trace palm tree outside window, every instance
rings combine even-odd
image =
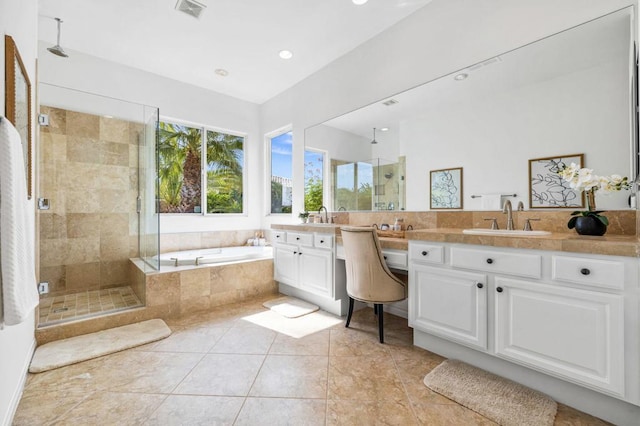
[[[243,213],[243,179],[244,157],[244,137],[203,127],[195,127],[176,123],[160,122],[158,144],[160,180],[160,213],[203,213],[207,214],[224,213]],[[206,178],[202,178],[203,167],[206,171]],[[203,163],[203,146],[205,163]]]

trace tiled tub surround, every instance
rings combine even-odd
[[[263,235],[268,239],[269,235],[265,230],[259,229],[253,229],[251,230],[213,231],[205,232],[166,233],[160,234],[160,249],[161,253],[186,250],[227,247],[232,247],[246,245],[248,240],[254,238],[256,234]]]
[[[129,285],[129,258],[138,256],[138,216],[136,212],[136,199],[138,192],[138,136],[140,124],[41,105],[40,112],[49,115],[49,126],[40,126],[39,185],[38,196],[50,199],[50,210],[38,210],[40,250],[39,281],[49,282],[49,297]],[[141,300],[144,294],[137,294]]]
[[[146,302],[144,307],[132,310],[39,329],[35,333],[39,345],[49,342],[154,318],[172,319],[196,313],[205,313],[224,305],[241,302],[259,296],[277,294],[277,285],[273,279],[273,259],[252,260],[197,266],[163,267],[160,272],[151,272],[144,274],[140,259],[133,259],[130,264],[133,286],[145,286]]]

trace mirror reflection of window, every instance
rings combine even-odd
[[[374,183],[373,180],[373,166],[365,162],[349,162],[340,164],[337,160],[334,163],[335,184],[333,190],[333,207],[337,210],[343,208],[348,211],[363,210],[372,210],[373,194]]]
[[[286,132],[270,137],[271,177],[271,206],[270,213],[291,213],[292,209],[292,176],[293,153],[292,136],[292,131]]]
[[[304,210],[308,212],[317,211],[325,204],[324,199],[324,176],[325,152],[308,149],[305,152],[305,161],[304,159],[305,171]]]

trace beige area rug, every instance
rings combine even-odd
[[[319,306],[288,296],[264,302],[263,306],[288,318],[296,318],[319,310]]]
[[[168,337],[172,332],[162,319],[154,319],[137,323],[47,343],[37,348],[30,365],[29,372],[38,373],[54,369],[95,358],[145,344]]]
[[[506,379],[456,360],[445,360],[424,377],[424,384],[429,388],[490,419],[503,426],[520,425],[532,425],[538,426],[553,425],[558,405],[546,395]]]

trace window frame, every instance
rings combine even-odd
[[[247,204],[247,195],[246,190],[248,182],[247,163],[247,144],[248,134],[245,132],[236,131],[214,126],[206,125],[192,121],[164,116],[160,116],[158,122],[181,125],[193,128],[197,128],[201,130],[201,160],[200,169],[201,191],[201,212],[182,213],[172,212],[161,212],[162,215],[171,216],[182,217],[199,215],[203,217],[248,217]],[[234,136],[243,137],[243,173],[242,182],[243,187],[242,204],[242,213],[209,213],[207,210],[207,168],[205,151],[207,143],[207,131],[211,131],[228,134]]]
[[[265,202],[265,215],[268,216],[280,217],[291,216],[293,215],[293,199],[292,202],[292,209],[291,213],[277,213],[271,212],[271,180],[273,175],[272,172],[272,139],[287,133],[291,132],[292,144],[291,162],[292,172],[292,184],[293,186],[294,157],[294,138],[292,125],[290,124],[266,133],[264,134],[265,157],[265,183],[264,188],[265,194],[264,198]]]

